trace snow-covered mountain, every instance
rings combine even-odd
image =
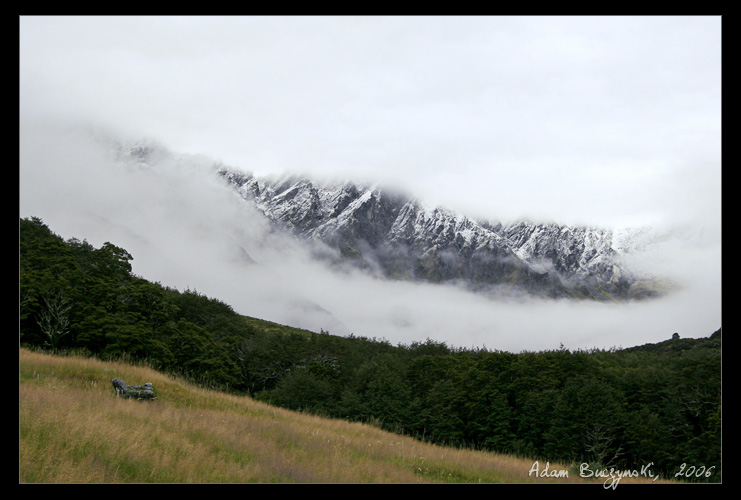
[[[459,284],[474,290],[487,293],[527,294],[549,297],[568,297],[607,300],[639,299],[659,295],[662,291],[659,280],[638,274],[627,267],[623,257],[634,250],[636,241],[641,239],[641,230],[616,232],[609,229],[565,226],[522,221],[505,224],[476,220],[446,208],[429,206],[407,194],[378,185],[360,185],[347,182],[322,182],[297,176],[263,179],[222,166],[218,172],[244,199],[264,214],[272,224],[326,250],[324,255],[340,265],[352,264],[384,278]]]

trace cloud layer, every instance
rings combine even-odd
[[[133,253],[135,273],[170,286],[194,288],[232,304],[241,313],[301,326],[407,342],[431,337],[457,345],[510,349],[626,345],[668,339],[674,331],[687,336],[705,336],[721,325],[720,17],[615,17],[53,17],[20,18],[20,216],[39,215],[61,236],[85,238],[97,246],[109,240]],[[522,217],[568,224],[649,226],[669,232],[681,228],[685,238],[654,243],[636,264],[682,284],[681,290],[665,300],[617,306],[559,302],[491,302],[453,288],[379,282],[354,273],[337,274],[312,261],[296,242],[273,234],[234,195],[210,176],[208,159],[196,156],[142,170],[113,164],[104,149],[56,124],[72,122],[107,126],[126,137],[155,139],[174,152],[211,157],[260,175],[296,172],[353,180],[394,183],[430,203],[445,205],[474,217],[506,221]]]
[[[587,302],[528,300],[490,300],[453,287],[381,281],[354,271],[333,270],[312,259],[307,249],[296,240],[270,230],[268,224],[214,175],[211,161],[196,157],[175,157],[147,166],[113,162],[109,149],[87,135],[35,123],[21,128],[21,216],[39,215],[55,232],[66,238],[77,237],[98,246],[107,241],[123,247],[134,256],[133,271],[147,279],[183,290],[188,288],[225,301],[241,313],[309,329],[384,338],[396,344],[431,338],[464,347],[479,346],[513,351],[557,348],[561,343],[570,348],[626,346],[667,339],[675,330],[686,336],[706,336],[720,326],[719,249],[700,240],[667,239],[650,247],[636,263],[673,279],[680,285],[679,291],[663,299],[631,304],[598,304]]]

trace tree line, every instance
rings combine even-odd
[[[53,233],[39,217],[20,218],[19,243],[19,340],[21,345],[81,353],[106,359],[125,356],[214,388],[247,395],[280,406],[336,418],[366,422],[435,443],[515,454],[535,459],[589,464],[593,467],[639,468],[649,463],[665,477],[701,468],[711,474],[680,474],[683,480],[721,481],[721,330],[703,339],[673,339],[628,349],[557,350],[513,353],[482,348],[459,348],[429,339],[395,346],[384,339],[314,333],[236,314],[229,305],[191,290],[179,291],[132,274],[130,253],[108,242],[98,248],[74,238],[66,240]]]

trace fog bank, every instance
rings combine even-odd
[[[337,270],[312,259],[306,248],[295,238],[272,231],[266,221],[215,176],[212,159],[178,154],[144,166],[115,161],[109,145],[89,133],[36,120],[22,119],[20,133],[20,217],[39,216],[54,232],[65,238],[85,239],[97,247],[108,241],[131,252],[133,272],[149,280],[182,290],[191,289],[226,302],[239,313],[316,331],[322,329],[334,334],[384,338],[395,344],[432,339],[463,347],[481,346],[510,351],[556,349],[562,344],[569,349],[623,347],[667,340],[675,331],[684,337],[705,337],[721,326],[721,262],[719,225],[710,220],[706,234],[695,227],[684,227],[684,232],[654,242],[635,258],[635,264],[678,283],[677,291],[661,299],[625,304],[539,300],[492,300],[449,286],[381,281],[357,271]]]

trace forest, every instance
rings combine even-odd
[[[19,219],[19,345],[25,347],[111,359],[129,359],[214,389],[247,396],[278,406],[351,421],[369,422],[381,428],[438,444],[501,452],[534,459],[586,464],[593,470],[611,467],[632,470],[648,465],[664,477],[699,482],[721,482],[721,329],[697,339],[668,335],[667,341],[624,349],[558,350],[514,353],[485,348],[461,348],[428,339],[396,346],[383,339],[315,333],[237,314],[230,305],[192,290],[180,291],[132,274],[132,254],[109,242],[96,249],[89,242],[59,237],[38,217]]]

